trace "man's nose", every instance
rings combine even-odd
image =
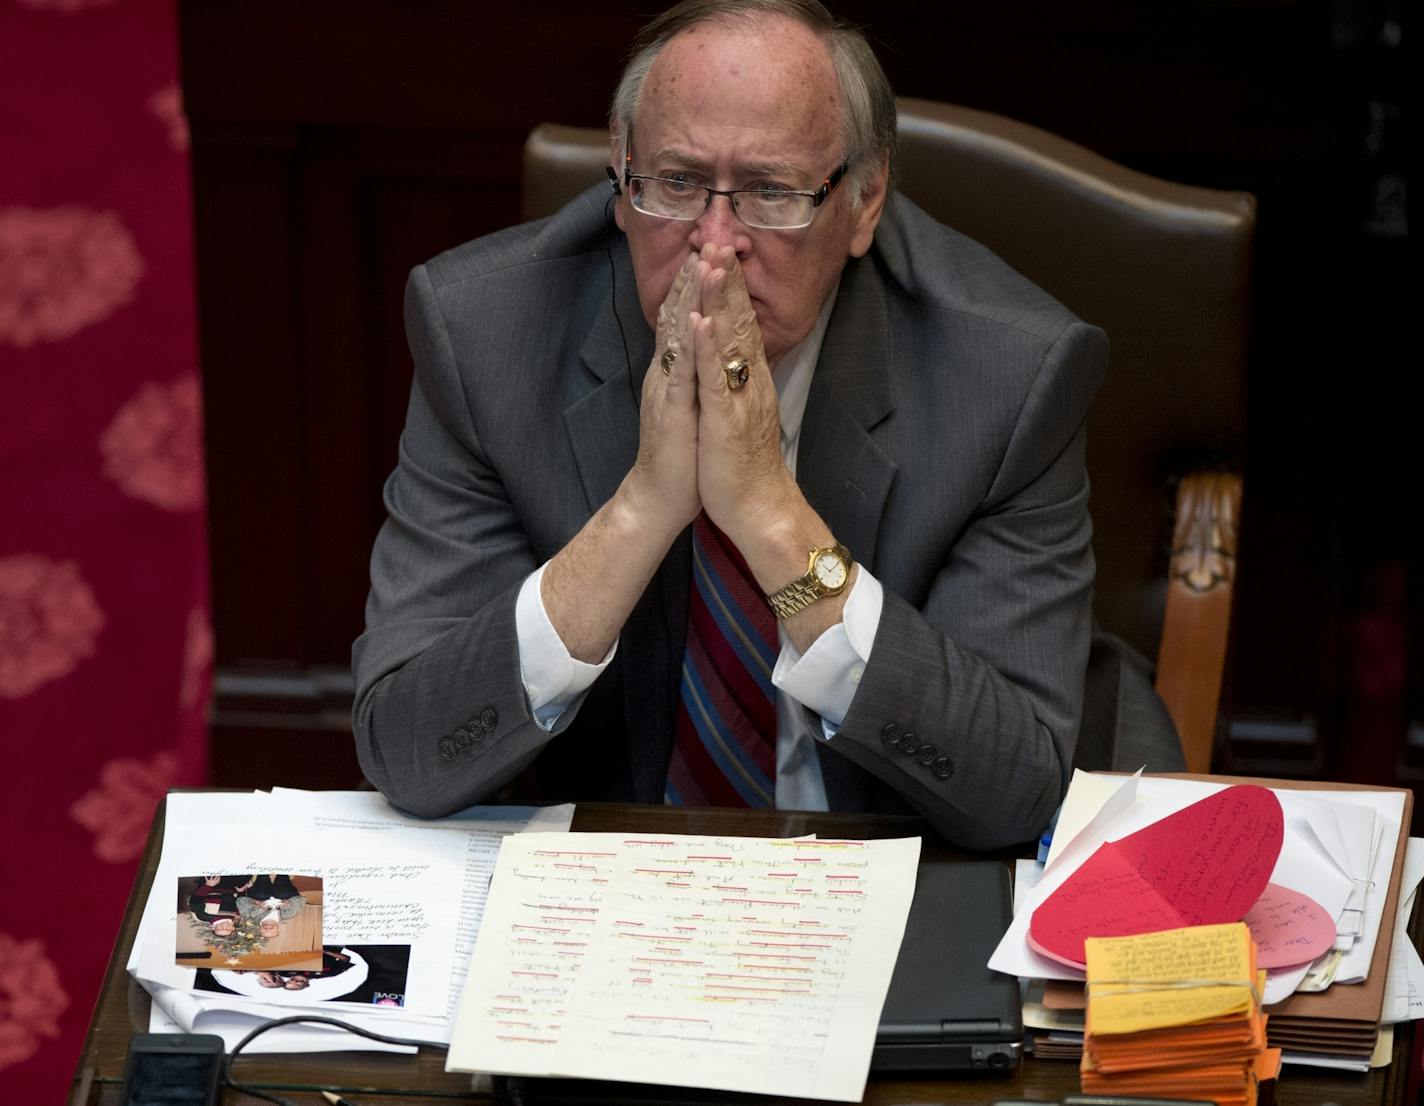
[[[713,195],[710,203],[695,223],[690,245],[699,251],[704,245],[731,246],[740,261],[750,252],[751,241],[748,229],[733,209],[731,197],[723,195]]]

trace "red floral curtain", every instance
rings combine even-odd
[[[186,129],[178,91],[175,0],[0,0],[0,737],[4,768],[0,775],[0,832],[0,1085],[6,1102],[64,1102],[156,802],[168,787],[206,781],[206,700],[211,657]]]

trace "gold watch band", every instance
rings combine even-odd
[[[854,562],[848,550],[838,542],[830,546],[813,549],[809,555],[807,573],[767,596],[768,602],[779,620],[786,620],[821,598],[839,594],[848,584]],[[845,579],[838,587],[827,587],[818,577],[815,571],[817,559],[828,553],[837,557],[845,567]]]

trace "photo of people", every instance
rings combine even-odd
[[[322,972],[322,878],[288,873],[243,873],[179,877],[177,885],[176,963],[188,967],[221,967],[234,970]]]
[[[220,969],[201,969],[196,974],[194,986],[198,990],[247,996],[265,1003],[309,1006],[327,1002],[339,1002],[363,1005],[404,1006],[410,955],[410,945],[376,945],[342,946],[329,945],[322,949],[323,964],[320,970],[274,969],[247,971]]]

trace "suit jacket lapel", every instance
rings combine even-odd
[[[798,482],[811,505],[858,561],[874,571],[880,517],[897,468],[873,440],[870,432],[894,410],[891,382],[892,345],[884,287],[871,259],[852,260],[846,267],[808,397],[797,462]]]

